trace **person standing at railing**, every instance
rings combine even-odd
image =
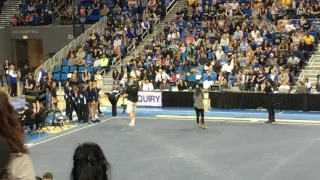
[[[45,85],[44,77],[46,76],[46,72],[44,71],[42,67],[41,66],[38,76],[37,84],[38,82],[40,85],[41,90],[45,90],[44,84]]]
[[[150,30],[151,27],[149,22],[145,19],[144,18],[142,23],[141,21],[141,25],[145,33],[146,30]]]
[[[3,67],[4,71],[5,79],[7,83],[8,89],[8,94],[10,92],[10,88],[8,78],[9,73],[9,69],[10,65],[8,60],[5,60]]]
[[[10,68],[8,78],[9,76],[10,90],[10,96],[13,97],[17,96],[17,79],[21,78],[20,77],[20,72],[16,72],[14,69],[14,65],[11,65]]]

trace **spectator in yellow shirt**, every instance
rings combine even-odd
[[[109,66],[109,59],[105,56],[107,55],[103,54],[100,60],[100,65],[103,70],[104,68],[104,75],[105,75],[110,71]]]
[[[281,0],[281,3],[282,7],[286,9],[290,7],[289,6],[291,5],[291,0]]]
[[[304,35],[303,39],[305,43],[305,47],[307,51],[313,51],[314,44],[315,40],[313,36],[312,37],[308,31],[305,36]]]

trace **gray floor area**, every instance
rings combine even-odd
[[[101,123],[31,147],[30,151],[35,168],[38,175],[48,170],[53,172],[55,180],[67,180],[72,166],[72,155],[77,144],[86,141],[92,141],[100,144],[112,166],[112,180],[118,180],[312,180],[319,179],[320,151],[320,126],[302,125],[269,124],[218,122],[206,122],[210,129],[204,130],[198,129],[194,121],[184,120],[163,120],[152,118],[137,118],[136,127],[129,127],[127,118],[120,118],[107,121]]]

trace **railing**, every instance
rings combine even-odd
[[[313,67],[312,66],[314,62],[315,57],[314,56],[316,55],[313,54],[310,59],[308,65],[309,67]],[[304,74],[303,76],[304,72],[304,70],[302,70],[300,74],[298,79],[301,80],[304,78]]]
[[[101,19],[100,18],[99,22],[95,23],[92,27],[87,30],[81,35],[76,39],[73,40],[70,44],[66,46],[52,57],[52,58],[49,59],[42,65],[35,70],[35,76],[37,80],[39,78],[37,77],[39,73],[41,68],[46,71],[51,71],[54,67],[55,65],[60,64],[64,58],[66,58],[69,52],[70,48],[74,48],[78,45],[76,44],[81,44],[82,42],[86,42],[89,36],[92,31],[93,30],[98,29],[96,28],[100,25],[102,25],[103,29],[106,25],[107,17],[105,17]]]
[[[171,4],[170,3],[166,9],[166,15],[168,15],[172,9],[176,4],[178,1],[179,0],[174,0]]]

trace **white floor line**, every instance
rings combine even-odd
[[[35,143],[27,144],[26,145],[28,148],[33,147],[37,145],[39,145],[53,140],[59,138],[70,134],[84,129],[94,126],[99,124],[99,123],[95,123],[93,124],[87,125],[76,129],[65,133],[61,134],[57,136],[55,136],[46,140]],[[108,118],[100,121],[100,124],[102,122],[108,121],[114,118],[112,117],[110,118]]]
[[[261,124],[265,124],[265,121],[267,121],[267,119],[253,120],[246,120],[243,118],[237,118],[240,120],[228,120],[210,119],[205,120],[205,121],[212,122],[225,122],[244,123],[252,123]],[[160,120],[165,120],[182,121],[195,121],[195,119],[187,118],[185,119],[181,117],[182,118],[178,118],[160,117],[136,117],[136,122],[139,122],[139,119],[148,119],[155,120],[153,119]],[[277,121],[271,124],[277,124],[296,125],[303,125],[316,126],[320,126],[320,122],[313,123],[310,121],[309,123],[307,122],[304,123],[303,121],[293,122],[281,120]],[[129,119],[129,117],[117,117],[115,118],[125,119]],[[223,119],[223,117],[220,118]]]
[[[280,111],[282,112],[278,113],[279,115],[284,113],[286,111]]]

